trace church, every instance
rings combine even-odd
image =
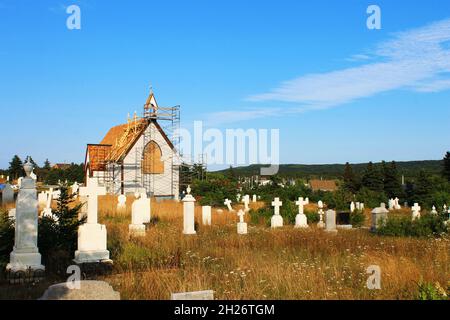
[[[145,103],[142,117],[137,117],[136,112],[133,118],[128,117],[127,123],[112,127],[106,134],[99,144],[88,144],[86,149],[85,162],[85,173],[86,181],[90,178],[96,178],[99,184],[105,186],[109,194],[128,194],[138,192],[145,192],[149,196],[153,196],[157,198],[178,199],[179,193],[181,159],[176,149],[175,126],[179,125],[179,106],[166,108],[159,107],[152,90]],[[172,134],[172,141],[168,133]]]

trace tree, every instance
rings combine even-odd
[[[450,152],[448,151],[447,150],[445,157],[444,155],[443,164],[443,170],[442,174],[450,183]]]
[[[390,198],[400,197],[403,196],[403,191],[400,179],[395,161],[393,161],[388,165],[383,162],[384,185],[384,190],[387,196]]]
[[[352,193],[356,193],[358,190],[358,184],[356,180],[356,177],[354,173],[351,165],[347,162],[345,166],[343,177],[344,181],[344,189]]]
[[[10,164],[8,171],[11,179],[17,179],[20,177],[24,176],[25,174],[23,167],[23,163],[21,159],[20,159],[18,155],[14,155],[14,156],[9,164]]]
[[[383,177],[382,173],[381,172],[378,167],[377,167],[371,162],[369,162],[365,171],[362,178],[362,185],[368,189],[372,191],[378,192],[382,192],[384,188]]]
[[[38,169],[39,167],[35,161],[33,160],[31,156],[27,156],[27,160],[28,158],[31,164],[32,164],[34,169]]]
[[[421,206],[425,206],[430,207],[431,205],[430,201],[431,203],[432,186],[431,181],[427,174],[426,174],[424,170],[421,170],[417,178],[412,191],[412,201],[415,202],[419,203]]]
[[[230,166],[226,174],[226,177],[231,181],[236,181],[236,175],[234,170],[232,166],[230,164]]]
[[[50,163],[48,159],[46,159],[44,163],[43,169],[50,170],[51,168],[51,167]]]

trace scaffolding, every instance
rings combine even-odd
[[[110,152],[105,157],[98,157],[105,159],[101,164],[105,171],[99,170],[97,177],[102,180],[109,193],[117,194],[132,189],[136,192],[145,192],[149,196],[165,197],[178,199],[181,190],[183,190],[196,179],[206,180],[206,156],[198,155],[197,160],[180,155],[180,106],[168,107],[161,107],[157,104],[152,91],[143,107],[143,112],[140,118],[135,111],[133,118],[128,117],[127,124],[120,136],[116,137]],[[161,158],[145,156],[148,151],[153,155],[157,150],[153,147],[152,142],[157,146],[163,145],[171,148],[172,152],[163,152],[159,150]],[[126,152],[132,151],[125,148],[130,145],[130,141],[135,141],[133,157],[134,161],[125,163]],[[157,161],[163,162],[163,172],[154,172],[162,164]],[[170,172],[166,172],[167,165],[171,168]],[[133,172],[133,174],[124,174],[124,172]],[[161,139],[165,139],[166,143],[162,143]],[[99,152],[106,152],[102,148]]]

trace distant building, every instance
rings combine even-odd
[[[313,179],[309,181],[309,185],[312,190],[315,191],[331,191],[329,192],[335,191],[339,188],[338,187],[335,180],[323,180]]]
[[[58,169],[65,170],[71,167],[71,164],[61,163],[57,163],[55,164],[50,168],[54,169]]]

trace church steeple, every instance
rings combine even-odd
[[[145,104],[144,105],[144,116],[148,116],[153,117],[157,115],[158,109],[159,108],[154,95],[152,86],[151,88],[150,86],[150,92]]]

